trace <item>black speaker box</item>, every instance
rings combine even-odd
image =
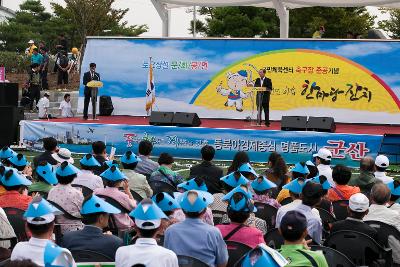
[[[170,126],[174,124],[172,122],[174,117],[174,112],[162,112],[152,111],[150,116],[149,123],[151,125],[159,125]]]
[[[0,106],[12,106],[17,107],[18,105],[18,83],[1,83],[0,81]]]
[[[112,113],[114,109],[111,97],[103,95],[104,96],[100,96],[99,111],[100,116],[110,116]]]
[[[176,112],[172,121],[174,125],[181,126],[194,127],[198,127],[201,125],[201,121],[197,114],[197,113],[177,112]]]
[[[0,147],[7,146],[18,142],[18,138],[19,138],[18,134],[19,122],[24,119],[24,110],[22,107],[8,106],[0,106],[0,114],[2,114],[0,117]]]
[[[288,131],[306,131],[307,127],[307,117],[305,116],[283,116],[281,120],[281,130]]]
[[[336,128],[336,124],[335,123],[334,118],[330,117],[309,117],[307,124],[307,128],[309,131],[328,132],[335,132]]]

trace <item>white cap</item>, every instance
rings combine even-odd
[[[33,40],[28,40],[30,41],[27,43],[32,44],[35,42]]]
[[[331,151],[325,148],[320,148],[322,149],[319,149],[318,153],[314,154],[313,157],[318,157],[325,160],[330,160],[332,159],[332,155]]]
[[[134,221],[137,227],[141,229],[157,229],[161,224],[161,219],[148,220],[144,220],[136,219]]]
[[[74,162],[74,160],[71,156],[71,151],[65,148],[60,148],[58,152],[53,154],[52,155],[53,158],[60,163],[64,163],[62,162],[66,161],[71,164],[75,163]]]
[[[349,200],[349,206],[350,210],[357,212],[364,212],[368,210],[369,208],[369,200],[364,194],[360,193],[355,193],[357,194],[352,195]]]
[[[375,161],[375,165],[382,168],[386,168],[389,167],[389,159],[384,155],[380,155],[378,156],[377,156]]]
[[[31,224],[38,225],[47,224],[53,222],[55,219],[55,215],[52,213],[44,215],[43,215],[39,217],[28,217],[26,218],[27,222]]]

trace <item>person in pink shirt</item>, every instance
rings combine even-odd
[[[250,213],[255,211],[255,208],[249,194],[245,192],[238,187],[229,200],[228,205],[227,212],[231,222],[230,224],[222,224],[216,226],[220,231],[225,241],[233,241],[241,243],[247,245],[252,248],[254,248],[261,243],[265,243],[262,232],[259,230],[257,228],[245,225],[246,220],[250,217]]]
[[[118,202],[123,207],[129,212],[133,210],[136,206],[136,202],[133,197],[130,191],[128,182],[126,176],[119,170],[117,166],[113,165],[111,167],[99,175],[105,180],[106,184],[106,188],[98,188],[94,190],[94,194],[100,197],[103,196],[111,198]],[[113,215],[115,219],[117,226],[119,230],[126,230],[134,226],[133,220],[129,217],[128,213],[122,213]],[[121,191],[120,188],[124,188]]]

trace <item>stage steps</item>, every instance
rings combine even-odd
[[[389,159],[391,165],[394,164],[400,164],[400,134],[384,134],[383,140],[380,148],[379,153],[380,154],[386,155]]]

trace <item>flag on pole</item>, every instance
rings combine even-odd
[[[147,84],[146,95],[146,111],[148,115],[149,115],[152,110],[153,105],[155,102],[155,89],[153,71],[153,66],[150,57],[149,72]]]

